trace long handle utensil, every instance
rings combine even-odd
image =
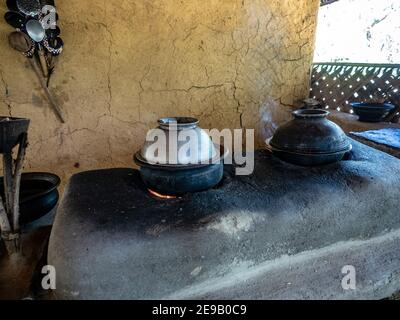
[[[65,123],[65,117],[63,112],[59,106],[51,93],[48,88],[45,80],[42,75],[42,71],[38,64],[36,59],[34,57],[28,58],[29,64],[30,62],[31,67],[34,71],[51,106],[62,123]],[[24,33],[16,31],[9,34],[9,43],[11,47],[19,52],[25,53],[25,54],[31,50],[30,41],[26,37]]]

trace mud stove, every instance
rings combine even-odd
[[[73,176],[67,187],[56,218],[49,245],[49,264],[55,265],[57,272],[56,298],[79,299],[127,299],[224,298],[258,299],[273,298],[385,298],[400,288],[400,233],[396,231],[400,226],[399,196],[400,192],[399,160],[352,140],[353,149],[347,158],[340,162],[324,166],[307,168],[284,163],[265,150],[255,151],[255,172],[250,176],[234,176],[234,166],[226,164],[222,181],[212,189],[176,197],[161,198],[147,190],[137,169],[116,169],[85,172]],[[357,269],[357,290],[344,290],[341,285],[342,268],[348,264]]]

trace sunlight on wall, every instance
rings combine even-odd
[[[314,59],[315,62],[341,62],[386,63],[400,63],[400,0],[342,0],[320,8],[317,33],[316,49]]]

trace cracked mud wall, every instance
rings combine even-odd
[[[67,124],[61,124],[47,103],[36,79],[25,58],[8,47],[7,35],[13,29],[0,19],[0,114],[31,118],[31,122],[26,171],[51,171],[60,175],[64,180],[74,172],[98,168],[133,166],[132,155],[141,145],[147,130],[155,126],[157,119],[163,116],[186,115],[198,117],[203,128],[256,128],[259,144],[263,135],[290,117],[291,106],[308,95],[309,72],[313,53],[317,11],[320,0],[167,0],[103,1],[57,0],[65,52],[58,58],[55,74],[51,77],[50,88],[67,115]],[[2,17],[6,11],[4,2],[0,8]]]

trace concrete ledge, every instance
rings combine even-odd
[[[400,158],[400,150],[395,148],[390,147],[382,144],[379,144],[361,137],[359,137],[353,134],[350,134],[351,137],[356,140],[373,148],[377,149],[393,156],[397,158]]]
[[[278,259],[266,262],[250,269],[247,265],[240,266],[232,273],[218,279],[213,279],[174,293],[166,298],[169,299],[290,299],[384,299],[399,291],[400,283],[400,230],[364,241],[358,240],[338,243],[324,248],[305,252],[292,256],[284,256]],[[355,289],[342,289],[342,280],[346,273],[342,274],[342,268],[349,265],[355,267]]]
[[[329,110],[331,114],[330,113],[329,119],[334,122],[341,126],[343,130],[347,133],[351,132],[351,131],[355,132],[373,130],[387,128],[400,128],[400,124],[393,123],[387,122],[372,123],[368,122],[362,122],[358,121],[358,116],[356,115],[343,112],[339,112],[335,110]]]
[[[400,129],[400,124],[390,123],[389,122],[375,123],[362,122],[358,121],[358,116],[343,112],[340,112],[332,110],[329,119],[338,124],[346,133],[367,131],[371,130],[375,130],[387,128],[396,128]],[[400,158],[400,151],[396,149],[388,147],[384,145],[375,143],[366,139],[350,134],[351,137],[356,140],[371,147],[379,150],[389,154],[395,157]]]
[[[56,297],[66,299],[127,299],[206,298],[379,298],[387,296],[399,288],[396,278],[390,279],[390,274],[397,276],[398,257],[397,232],[393,237],[384,235],[400,228],[399,196],[400,192],[400,160],[354,141],[354,149],[346,161],[322,167],[304,168],[283,163],[266,151],[257,151],[255,155],[255,170],[252,176],[234,177],[234,166],[226,166],[224,181],[218,188],[169,201],[154,199],[146,191],[136,170],[128,169],[99,170],[75,175],[68,184],[53,227],[49,249],[49,263],[57,268],[57,284]],[[353,264],[359,272],[359,290],[350,293],[342,291],[340,285],[342,265]]]

